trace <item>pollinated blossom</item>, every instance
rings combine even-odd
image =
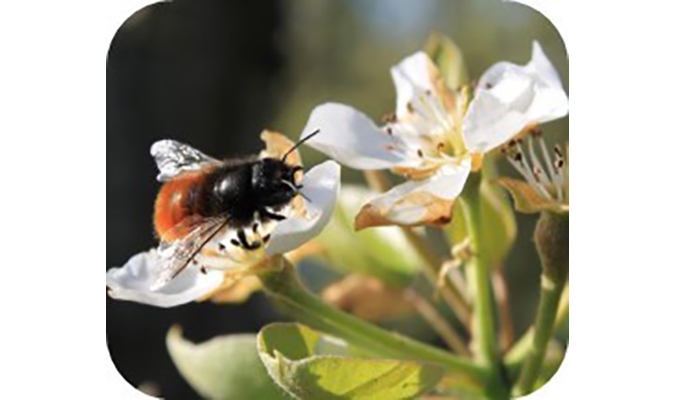
[[[364,170],[389,170],[405,177],[407,181],[376,197],[363,207],[356,219],[356,228],[391,225],[411,226],[448,223],[451,219],[454,201],[460,195],[471,172],[480,169],[483,156],[490,151],[506,143],[527,128],[563,117],[568,114],[568,99],[558,75],[538,43],[534,41],[531,61],[523,66],[501,61],[485,71],[473,92],[468,86],[453,91],[445,83],[437,67],[425,53],[418,52],[408,57],[390,70],[397,92],[396,113],[379,126],[361,112],[349,106],[335,103],[326,103],[315,108],[303,133],[303,138],[319,128],[323,131],[309,145],[349,167]]]
[[[168,259],[174,256],[174,249],[164,243],[149,251],[133,256],[122,268],[112,268],[107,271],[106,282],[109,296],[113,299],[131,301],[161,307],[173,307],[215,296],[227,299],[223,292],[231,288],[237,290],[242,289],[236,284],[256,273],[256,266],[262,265],[269,257],[293,251],[317,236],[329,222],[335,206],[340,186],[340,166],[332,160],[311,168],[303,178],[300,193],[289,206],[278,212],[286,218],[281,221],[272,221],[263,226],[252,228],[251,236],[265,237],[257,248],[250,250],[231,245],[237,234],[231,230],[225,230],[208,242],[198,256],[177,275],[164,284],[163,279],[167,272],[165,268]],[[261,157],[282,158],[295,144],[280,134],[266,131],[262,136],[267,148],[261,153]],[[158,163],[161,177],[183,173],[173,165]],[[290,162],[301,166],[300,154],[293,150],[286,159]],[[259,286],[249,280],[246,285],[253,287]],[[241,295],[233,293],[235,298],[245,296]]]

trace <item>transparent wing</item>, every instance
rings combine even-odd
[[[162,241],[158,249],[158,253],[160,260],[160,272],[158,277],[151,287],[152,290],[158,290],[167,284],[190,265],[190,264],[206,245],[228,226],[229,219],[224,217],[220,218],[211,218],[207,219],[193,218],[188,219],[173,229],[186,229],[186,225],[189,225],[190,233],[180,239],[170,242]]]
[[[157,178],[160,182],[164,182],[186,171],[196,171],[209,164],[220,164],[221,162],[185,144],[171,140],[163,140],[154,143],[151,149],[151,154],[155,159],[160,173]]]

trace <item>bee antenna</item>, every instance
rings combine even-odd
[[[294,151],[297,149],[306,142],[315,136],[320,133],[320,129],[318,129],[312,133],[304,138],[302,139],[291,148],[282,158],[282,162],[286,162],[287,157]]]

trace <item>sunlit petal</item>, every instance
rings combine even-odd
[[[198,266],[191,265],[169,283],[156,291],[151,290],[151,286],[156,282],[160,273],[160,258],[156,250],[139,254],[130,259],[122,268],[113,268],[107,271],[106,284],[109,289],[108,293],[111,298],[136,302],[165,308],[178,306],[192,302],[212,292],[224,281],[224,272],[211,270],[203,274]]]
[[[537,42],[534,41],[532,59],[525,67],[508,62],[501,62],[494,65],[481,77],[474,99],[470,105],[466,117],[463,131],[467,147],[474,152],[487,152],[505,143],[529,125],[543,123],[563,117],[568,114],[568,99],[557,73]]]
[[[309,140],[307,145],[320,151],[344,165],[357,169],[372,170],[390,168],[405,161],[406,157],[395,149],[393,140],[387,134],[376,126],[372,120],[354,108],[345,105],[334,103],[326,103],[314,109],[302,134],[301,139],[320,129],[319,134]]]
[[[304,200],[306,211],[304,215],[294,214],[277,225],[272,232],[270,241],[266,248],[266,253],[270,255],[286,253],[299,247],[319,234],[330,220],[336,203],[340,186],[340,167],[335,161],[327,161],[311,169],[304,178],[302,182],[303,186],[302,193],[310,201]]]

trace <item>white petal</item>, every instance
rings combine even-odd
[[[111,269],[107,271],[106,281],[110,297],[115,299],[131,301],[166,308],[178,306],[192,302],[210,293],[223,283],[224,277],[223,273],[215,270],[209,271],[205,274],[201,272],[199,267],[191,265],[168,284],[157,291],[152,291],[150,288],[160,273],[159,267],[160,261],[157,251],[153,250],[139,254],[130,259],[124,267]]]
[[[314,109],[302,134],[301,139],[319,129],[320,133],[308,141],[307,145],[320,151],[344,165],[357,169],[372,170],[390,168],[405,161],[405,156],[392,150],[393,140],[375,125],[372,120],[354,108],[345,105],[334,103],[326,103]]]
[[[486,152],[505,143],[527,126],[546,122],[563,117],[568,114],[568,99],[558,75],[553,66],[546,57],[538,43],[534,41],[532,59],[525,67],[507,62],[500,62],[488,69],[480,79],[474,99],[470,105],[464,123],[464,136],[467,147],[474,152]]]
[[[458,165],[447,165],[441,168],[435,175],[428,179],[419,181],[408,181],[373,199],[370,203],[375,209],[386,210],[386,219],[402,225],[414,225],[429,219],[427,203],[417,205],[407,201],[400,201],[416,193],[427,193],[444,200],[454,200],[460,195],[471,171],[471,160],[466,158]]]
[[[305,200],[305,206],[307,210],[307,216],[294,215],[279,223],[272,232],[270,241],[265,248],[268,255],[281,254],[294,250],[318,235],[330,221],[337,199],[340,186],[340,165],[333,161],[326,161],[310,170],[302,180],[303,187],[302,192],[310,201]]]
[[[397,96],[397,104],[396,115],[400,118],[408,114],[408,104],[411,103],[418,93],[435,90],[430,75],[430,66],[432,63],[427,54],[423,52],[417,52],[402,61],[391,69],[391,74],[396,88]]]

